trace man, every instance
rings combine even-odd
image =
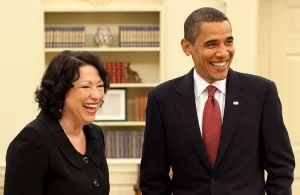
[[[154,88],[149,94],[146,112],[146,124],[142,158],[141,163],[140,187],[143,195],[201,195],[265,195],[292,195],[291,188],[293,180],[295,161],[288,134],[283,121],[280,101],[274,82],[258,76],[240,73],[229,68],[235,53],[231,25],[227,17],[221,12],[213,8],[200,8],[191,13],[186,20],[184,26],[184,38],[181,42],[182,49],[187,56],[191,56],[194,62],[194,68],[184,76],[168,81]],[[169,173],[171,167],[174,175],[170,181]],[[264,173],[265,169],[268,174],[265,181]]]

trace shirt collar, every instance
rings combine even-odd
[[[194,71],[193,75],[194,79],[194,84],[195,98],[198,99],[203,92],[206,88],[206,87],[210,85],[209,83],[208,83],[198,75],[194,67]],[[219,81],[217,81],[211,84],[212,85],[214,86],[225,95],[226,93],[226,82],[227,78],[224,79]]]

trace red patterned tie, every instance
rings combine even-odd
[[[214,167],[214,165],[218,149],[220,139],[221,131],[222,124],[220,107],[217,101],[214,97],[215,91],[216,93],[217,88],[211,85],[207,87],[208,93],[208,98],[205,104],[203,115],[203,138],[205,146],[209,161],[210,162],[212,167]]]

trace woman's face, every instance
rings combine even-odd
[[[83,125],[91,123],[95,120],[95,115],[100,106],[105,94],[104,93],[104,83],[99,74],[98,70],[94,67],[90,65],[84,65],[79,68],[79,72],[80,76],[79,79],[73,82],[74,87],[70,88],[65,97],[65,102],[64,106],[62,110],[62,119],[65,118],[71,122],[77,125]]]

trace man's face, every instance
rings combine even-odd
[[[221,22],[204,22],[200,27],[200,35],[196,38],[194,46],[185,39],[183,39],[181,43],[184,51],[187,55],[191,54],[194,62],[196,71],[198,75],[210,84],[216,81],[225,79],[227,77],[228,71],[234,55],[235,51],[234,47],[231,27],[229,21],[225,21]]]

